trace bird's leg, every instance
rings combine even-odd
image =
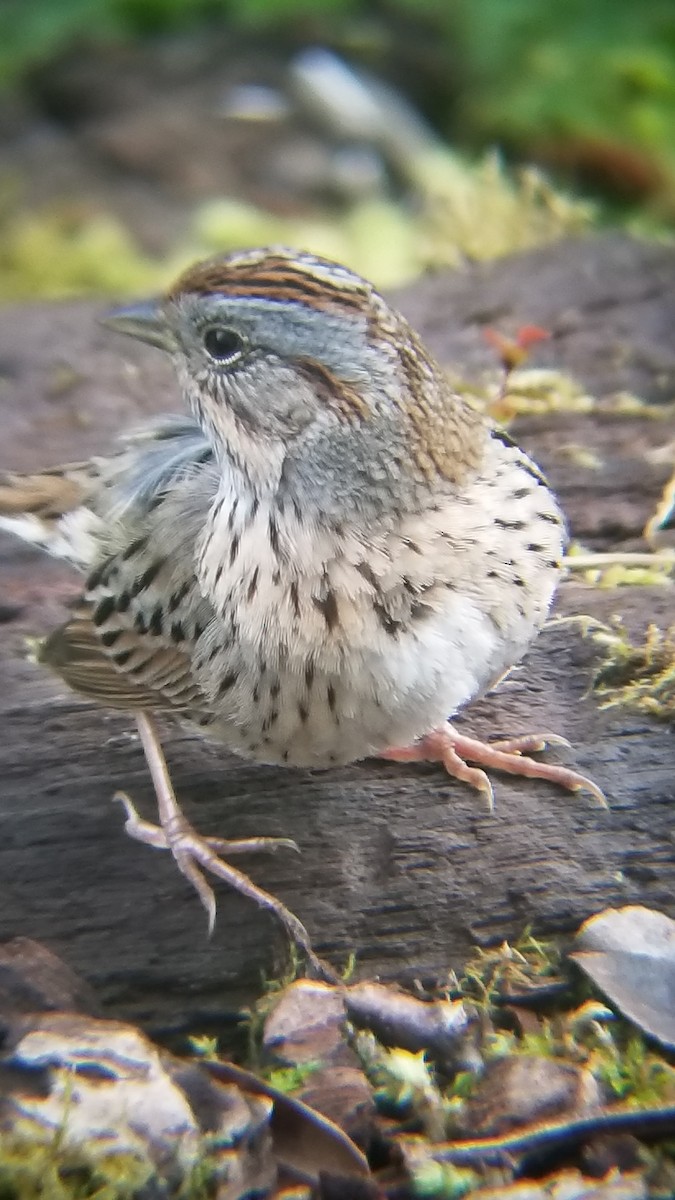
[[[484,768],[499,770],[510,774],[541,779],[561,786],[571,791],[587,790],[603,807],[607,807],[606,799],[599,787],[586,777],[560,764],[543,763],[530,758],[528,754],[544,749],[548,743],[567,745],[566,740],[553,735],[535,734],[493,743],[485,743],[459,733],[451,724],[447,724],[421,738],[410,747],[385,751],[379,757],[395,761],[440,761],[451,776],[469,784],[486,795],[490,812],[495,807],[492,786]]]
[[[124,805],[127,815],[125,830],[131,837],[157,848],[170,850],[181,872],[195,888],[207,913],[209,933],[213,930],[216,913],[216,903],[213,891],[202,874],[202,869],[210,872],[259,905],[275,914],[286,930],[289,937],[303,952],[316,970],[324,977],[332,972],[314,953],[307,930],[297,917],[276,898],[256,885],[244,874],[219,857],[219,852],[238,853],[286,846],[297,850],[296,844],[289,839],[264,837],[231,841],[219,838],[200,836],[183,815],[176,797],[154,722],[147,713],[136,713],[137,726],[157,797],[159,824],[153,825],[141,819],[129,797],[120,792],[116,796]]]

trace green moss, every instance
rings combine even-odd
[[[210,1200],[218,1194],[218,1187],[227,1178],[228,1164],[223,1159],[222,1147],[217,1138],[203,1137],[198,1158],[186,1172],[158,1167],[149,1157],[119,1151],[103,1152],[97,1143],[75,1147],[65,1144],[60,1131],[46,1140],[44,1127],[23,1119],[11,1133],[0,1133],[0,1200],[134,1200],[151,1195],[176,1200]]]
[[[277,978],[269,978],[263,975],[261,982],[261,995],[251,1007],[243,1010],[240,1026],[245,1035],[246,1043],[245,1064],[248,1070],[264,1072],[264,1057],[262,1049],[265,1022],[284,991],[296,980],[303,977],[304,969],[299,956],[297,948],[294,944],[290,944],[288,950],[289,956],[287,970]]]
[[[218,1045],[218,1039],[207,1035],[192,1036],[188,1039],[190,1050],[195,1056],[208,1062],[216,1062],[219,1060]]]
[[[81,295],[132,295],[164,288],[187,264],[201,257],[248,246],[280,243],[295,246],[345,263],[383,288],[399,286],[419,276],[430,265],[459,264],[469,257],[490,258],[547,242],[589,225],[592,217],[587,207],[564,199],[541,181],[537,188],[515,179],[494,160],[474,166],[443,150],[411,167],[412,204],[384,197],[357,202],[340,214],[326,211],[309,218],[281,218],[255,206],[223,197],[196,207],[187,236],[159,261],[144,255],[118,219],[103,211],[83,213],[65,202],[40,211],[22,211],[16,206],[16,181],[0,179],[0,300]]]
[[[412,1169],[413,1194],[421,1200],[460,1200],[480,1184],[480,1175],[476,1172],[466,1168],[457,1167],[451,1164],[440,1163],[427,1158]]]
[[[123,226],[111,216],[101,213],[84,218],[61,209],[35,213],[11,213],[0,220],[0,301],[40,297],[51,298],[88,294],[109,295],[130,294],[155,287],[163,273],[160,265],[144,258]]]
[[[603,652],[603,658],[595,673],[593,686],[603,699],[602,708],[621,706],[650,715],[671,723],[675,721],[675,625],[664,631],[654,624],[649,624],[643,640],[633,640],[617,617],[610,626],[594,624],[589,630],[590,635]]]
[[[639,1109],[658,1106],[675,1101],[675,1068],[652,1051],[641,1035],[620,1027],[616,1038],[604,1048],[602,1053],[596,1053],[592,1066],[597,1078],[606,1085],[614,1097]]]
[[[500,1003],[509,991],[526,990],[536,981],[558,977],[561,963],[561,951],[555,942],[535,938],[528,929],[512,946],[508,941],[493,949],[483,950],[479,949],[473,959],[469,960],[462,975],[457,978],[457,988],[462,997],[487,1010]]]
[[[110,1154],[101,1157],[89,1155],[84,1148],[76,1150],[64,1147],[57,1138],[46,1143],[27,1134],[0,1134],[0,1200],[86,1200],[90,1197],[99,1200],[132,1200],[149,1181],[153,1173],[149,1164],[127,1154]]]
[[[275,1068],[268,1071],[265,1076],[269,1084],[284,1094],[291,1094],[301,1089],[310,1078],[322,1068],[322,1063],[314,1061],[287,1067]]]
[[[658,552],[590,552],[577,542],[571,542],[563,561],[567,570],[580,574],[586,583],[607,589],[625,586],[672,586],[675,569],[675,555],[669,551]],[[598,640],[605,643],[605,635],[599,632],[600,628],[606,631],[606,627],[601,627],[591,621],[591,627],[598,631]],[[609,643],[616,639],[617,634],[610,634]],[[578,621],[583,623],[585,618],[579,616]],[[621,653],[618,644],[615,652]]]

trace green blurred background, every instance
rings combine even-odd
[[[602,224],[619,223],[654,236],[671,237],[675,213],[675,2],[664,0],[379,0],[4,0],[0,9],[0,77],[4,102],[0,122],[0,297],[5,298],[133,291],[160,283],[196,255],[256,242],[285,241],[343,259],[385,285],[402,283],[426,269],[504,253]],[[328,104],[299,85],[298,57],[310,46],[332,51],[344,72],[378,101],[382,129],[344,128],[350,96],[334,88]]]

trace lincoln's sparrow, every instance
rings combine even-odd
[[[408,323],[369,284],[345,268],[299,252],[265,248],[218,258],[189,269],[162,300],[116,311],[106,323],[171,353],[191,416],[165,418],[126,439],[112,456],[31,477],[6,477],[0,495],[3,523],[81,568],[88,576],[80,607],[45,643],[41,655],[72,687],[110,706],[135,710],[158,796],[161,828],[143,823],[127,799],[128,829],[139,838],[171,848],[181,869],[194,882],[213,920],[215,899],[199,868],[208,868],[277,913],[295,939],[308,949],[306,931],[287,909],[217,855],[265,843],[200,838],[181,816],[148,712],[170,710],[237,753],[263,763],[326,768],[377,754],[399,759],[438,758],[452,775],[492,795],[483,766],[550,780],[572,789],[595,786],[567,768],[534,761],[525,755],[545,744],[536,736],[488,746],[458,734],[446,719],[491,686],[522,656],[546,616],[560,573],[565,536],[561,512],[539,469],[513,441],[455,393]]]

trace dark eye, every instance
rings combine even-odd
[[[244,342],[242,338],[235,330],[222,326],[212,326],[203,333],[203,344],[209,355],[215,360],[225,363],[235,361],[241,354],[244,347]]]

